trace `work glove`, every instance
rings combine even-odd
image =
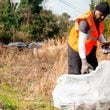
[[[82,59],[82,64],[81,73],[83,74],[87,74],[91,72],[92,69],[93,71],[93,67],[88,63],[86,59]]]
[[[104,43],[101,45],[102,51],[105,55],[106,54],[110,53],[110,42],[106,42],[108,43]]]

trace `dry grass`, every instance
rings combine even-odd
[[[56,41],[47,41],[49,42],[40,48],[35,50],[36,52],[33,53],[33,51],[28,49],[20,52],[12,49],[6,49],[1,51],[0,54],[0,84],[3,85],[7,85],[19,94],[19,98],[26,101],[33,101],[38,100],[39,96],[44,97],[45,97],[49,100],[50,100],[53,88],[55,87],[56,83],[57,80],[60,75],[67,72],[67,45],[65,40],[61,41],[59,39]],[[98,60],[108,59],[109,61],[110,57],[109,55],[104,55],[100,52],[100,48],[99,47],[97,54]]]
[[[1,84],[4,83],[17,90],[22,93],[22,98],[25,100],[35,100],[37,97],[37,95],[47,96],[47,98],[49,98],[51,97],[51,93],[56,83],[56,81],[59,76],[67,71],[67,60],[66,43],[63,44],[65,45],[61,45],[60,43],[56,45],[48,46],[51,44],[46,45],[41,48],[37,49],[35,54],[32,53],[32,50],[28,50],[20,52],[8,49],[4,51],[0,54],[0,80]]]

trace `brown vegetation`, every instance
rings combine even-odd
[[[52,91],[56,84],[56,82],[58,78],[61,74],[67,73],[67,45],[66,40],[58,40],[54,43],[50,43],[54,41],[49,41],[44,45],[42,47],[35,50],[37,52],[33,52],[33,49],[29,49],[21,51],[15,51],[12,49],[3,48],[0,50],[2,50],[0,54],[0,83],[8,85],[15,90],[21,93],[21,98],[24,100],[36,100],[38,95],[45,96],[50,99],[51,97]],[[100,45],[97,52],[97,53],[98,60],[100,61],[108,59],[109,60],[110,59],[110,55],[103,55],[101,52]]]
[[[5,83],[10,86],[10,87],[15,88],[19,91],[23,92],[24,93],[23,98],[26,100],[33,100],[35,99],[37,95],[41,94],[48,97],[49,98],[51,97],[51,93],[55,85],[56,81],[59,76],[67,71],[67,61],[66,43],[63,43],[63,46],[62,43],[62,42],[55,43],[55,45],[54,45],[49,42],[40,48],[35,50],[37,51],[34,54],[31,49],[26,50],[22,51],[16,51],[12,49],[8,49],[4,50],[2,47],[2,52],[0,55],[0,81],[1,83]]]

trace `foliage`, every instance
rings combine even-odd
[[[28,5],[29,3],[32,14],[39,13],[42,8],[40,5],[43,0],[28,0]]]
[[[21,39],[26,42],[29,41],[27,42],[34,40],[38,41],[42,41],[49,38],[54,38],[57,36],[64,36],[67,34],[68,30],[69,29],[71,24],[70,23],[69,17],[65,12],[63,15],[59,16],[54,15],[50,10],[43,10],[41,6],[43,0],[21,0],[21,2],[18,8],[16,10],[16,5],[10,3],[10,0],[4,0],[2,4],[1,6],[0,4],[0,16],[1,14],[0,23],[0,40],[6,43],[10,42],[11,41],[16,41],[20,39]],[[18,36],[19,34],[20,32],[20,36]]]
[[[1,40],[5,39],[9,39],[11,38],[6,35],[10,35],[9,36],[11,35],[11,30],[10,32],[11,27],[12,26],[10,25],[15,23],[15,18],[13,16],[12,11],[11,4],[9,0],[5,0],[1,6],[0,16],[1,14],[0,23],[0,28],[1,26],[0,35],[0,40],[3,39]]]
[[[105,22],[103,23],[105,23],[105,27],[104,34],[107,40],[107,37],[110,37],[110,19],[108,17]]]
[[[100,2],[103,2],[104,1],[109,3],[110,5],[110,0],[100,0]]]
[[[30,23],[29,32],[30,34],[34,36],[30,37],[34,40],[40,41],[50,38],[55,38],[57,36],[63,36],[66,31],[67,33],[69,26],[69,17],[68,19],[62,15],[63,16],[57,16],[53,15],[51,11],[42,10],[38,16],[33,16],[32,20],[33,18],[31,25]]]
[[[16,11],[16,4],[15,6],[9,2],[11,1],[9,0],[0,0],[2,1],[0,5],[0,41],[2,41],[5,43],[7,43],[11,41],[17,41],[22,39],[25,42],[29,42],[33,40],[40,41],[42,41],[49,38],[63,37],[67,35],[70,29],[70,27],[75,23],[71,21],[70,22],[70,17],[68,14],[64,13],[60,16],[57,16],[53,14],[50,10],[43,10],[41,6],[43,0],[21,0],[21,2],[19,6]],[[92,11],[95,7],[95,6],[99,1],[92,0],[90,6],[90,7]],[[109,25],[105,23],[106,27],[105,32],[106,36],[108,36],[108,31]],[[110,3],[110,1],[106,1],[109,3]],[[107,0],[103,0],[101,1],[105,1]]]
[[[94,10],[95,6],[95,1],[93,0],[91,0],[90,9],[90,10]]]

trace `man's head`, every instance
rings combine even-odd
[[[95,9],[94,14],[95,21],[99,22],[103,21],[106,16],[110,13],[110,8],[108,3],[106,2],[101,2],[97,5],[96,5]]]

